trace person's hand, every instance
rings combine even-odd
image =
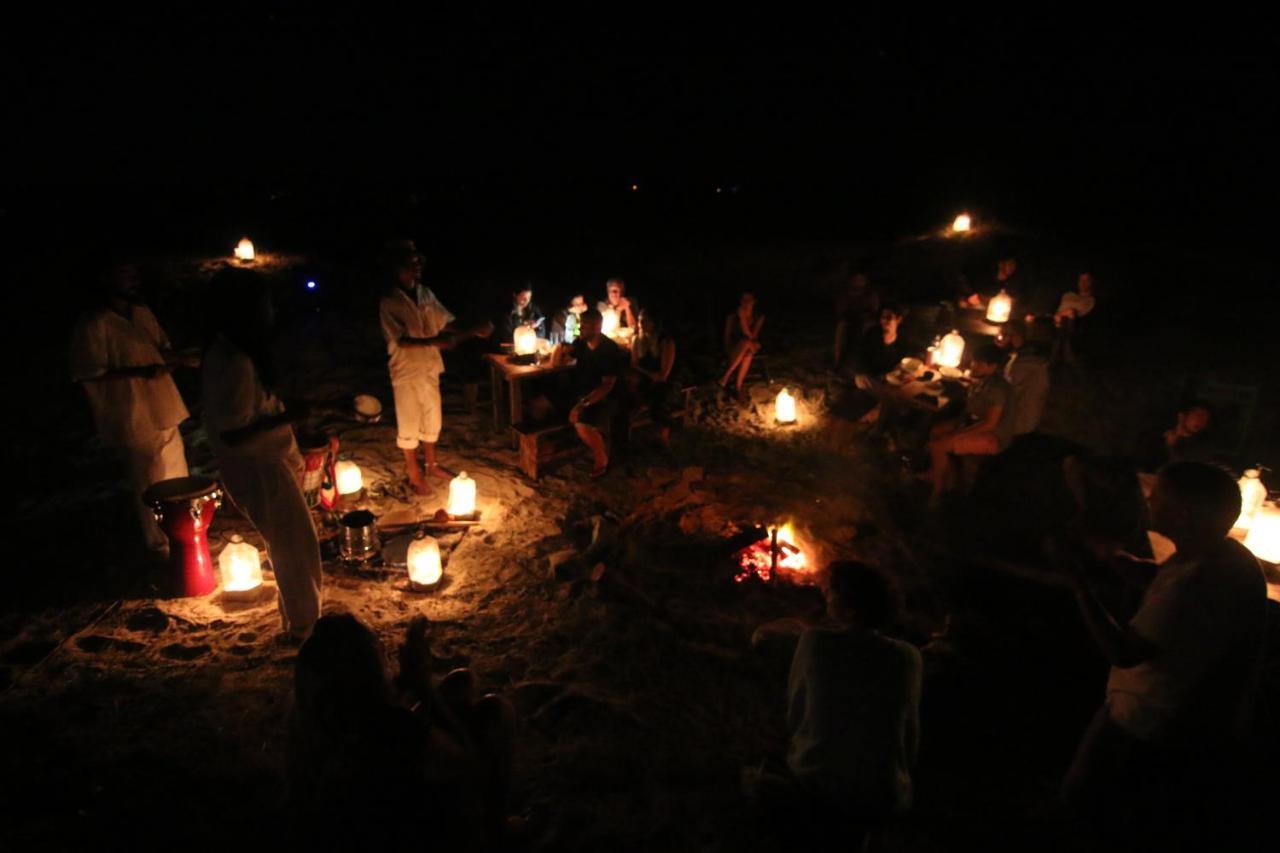
[[[480,338],[487,338],[491,337],[495,330],[494,324],[490,321],[485,321],[482,325],[477,328],[476,336]]]
[[[631,304],[628,298],[624,296],[621,296],[617,304],[617,310],[624,311],[631,309]]]

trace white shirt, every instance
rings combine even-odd
[[[1176,554],[1159,568],[1129,626],[1136,635],[1161,650],[1154,658],[1129,668],[1112,667],[1107,684],[1107,701],[1110,718],[1128,733],[1141,740],[1156,741],[1185,737],[1228,739],[1239,734],[1247,723],[1260,663],[1266,616],[1266,583],[1256,559],[1236,541],[1226,540],[1215,552],[1200,560],[1187,560]]]
[[[428,377],[437,377],[444,372],[444,364],[439,348],[434,346],[402,347],[398,341],[403,337],[431,338],[437,336],[455,317],[439,301],[429,288],[418,284],[412,297],[404,289],[397,286],[393,292],[383,296],[380,302],[380,322],[387,345],[389,371],[393,384]]]
[[[128,318],[107,307],[88,313],[78,321],[72,335],[70,354],[70,370],[72,378],[84,384],[99,434],[103,442],[110,445],[127,445],[146,436],[173,428],[190,416],[170,375],[164,374],[153,378],[135,377],[90,381],[114,369],[164,365],[162,351],[170,348],[169,341],[150,310],[143,305],[130,306]]]
[[[790,668],[788,695],[788,765],[797,778],[826,795],[833,803],[844,804],[851,810],[873,814],[899,813],[909,808],[912,798],[911,770],[918,746],[918,714],[923,670],[920,652],[909,644],[863,629],[841,631],[810,627],[801,637]]]
[[[1083,295],[1074,291],[1067,291],[1061,298],[1057,313],[1061,314],[1068,310],[1074,310],[1077,317],[1084,317],[1092,311],[1097,303],[1094,295]]]
[[[283,403],[263,385],[251,358],[220,334],[206,353],[203,362],[203,418],[209,443],[220,458],[279,456],[297,452],[292,426],[286,423],[255,435],[231,447],[222,438],[222,432],[246,426],[264,418],[281,414],[286,410]]]

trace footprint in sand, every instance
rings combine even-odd
[[[76,645],[83,651],[95,654],[101,653],[111,650],[127,653],[136,653],[144,648],[144,644],[102,635],[89,635],[77,638]]]
[[[126,621],[126,627],[131,631],[154,633],[161,633],[169,628],[170,620],[168,615],[154,607],[148,607],[140,610],[130,616]]]
[[[187,646],[180,643],[173,643],[161,649],[160,654],[168,659],[187,661],[195,660],[210,653],[211,647],[206,644]]]

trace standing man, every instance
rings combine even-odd
[[[581,333],[572,345],[560,344],[553,353],[552,366],[558,366],[574,359],[573,379],[574,401],[568,416],[578,435],[592,452],[594,463],[591,478],[600,478],[607,472],[609,459],[603,431],[609,428],[618,413],[621,393],[616,391],[619,379],[625,372],[630,361],[620,346],[601,332],[602,318],[599,311],[587,310],[581,314]]]
[[[189,475],[179,425],[190,416],[170,375],[173,366],[192,363],[178,358],[152,312],[142,303],[136,266],[120,262],[109,267],[100,283],[104,303],[84,315],[75,326],[71,341],[70,368],[72,378],[84,386],[101,442],[118,450],[125,460],[146,548],[160,556],[168,551],[168,539],[160,529],[150,508],[142,503],[141,494],[155,482]]]
[[[393,287],[380,301],[380,322],[386,344],[396,412],[397,446],[403,449],[408,479],[418,495],[430,494],[430,489],[417,455],[419,446],[423,447],[426,474],[449,480],[454,475],[438,464],[436,446],[442,426],[442,409],[439,379],[445,368],[440,351],[466,336],[487,337],[492,331],[491,323],[473,332],[460,332],[450,329],[455,317],[421,281],[422,259],[410,242],[396,247],[392,254]]]

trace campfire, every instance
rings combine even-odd
[[[738,582],[742,582],[753,576],[766,582],[775,580],[785,572],[804,574],[813,570],[812,562],[804,544],[796,532],[792,523],[788,521],[781,526],[761,527],[756,528],[762,537],[736,552],[735,559],[739,570],[734,579]]]

